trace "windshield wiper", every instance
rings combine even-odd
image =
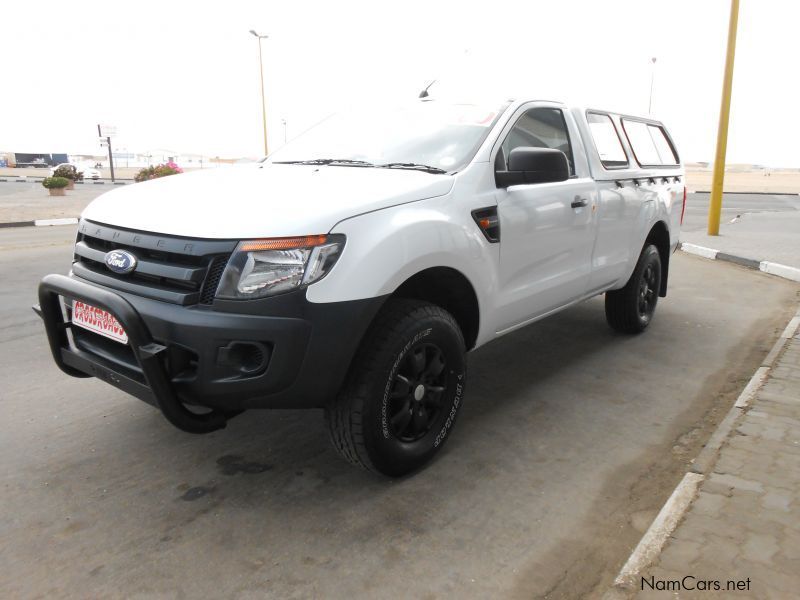
[[[419,170],[434,174],[444,174],[448,171],[437,167],[423,164],[408,162],[394,162],[392,163],[380,164],[375,166],[382,168],[403,169],[414,170]]]
[[[289,164],[312,165],[342,165],[353,166],[374,167],[374,164],[366,161],[349,159],[340,159],[327,158],[323,159],[315,159],[286,161],[274,161],[274,164]]]
[[[273,161],[274,164],[289,164],[312,165],[338,165],[364,167],[372,167],[396,169],[418,170],[436,174],[444,174],[448,171],[437,167],[418,163],[408,162],[394,162],[382,164],[375,164],[361,160],[347,159],[321,158],[319,159],[296,160],[290,161]]]

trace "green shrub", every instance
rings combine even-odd
[[[64,188],[68,186],[70,180],[67,178],[54,176],[45,178],[42,182],[43,186],[48,189],[53,189]]]
[[[77,170],[77,168],[73,165],[60,165],[54,172],[54,177],[59,177],[68,179],[74,181],[79,181],[83,180],[83,173]]]

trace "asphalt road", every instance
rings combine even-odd
[[[437,460],[422,472],[397,482],[370,476],[343,463],[329,446],[319,411],[249,412],[233,420],[225,430],[201,437],[173,430],[154,409],[98,381],[67,378],[51,362],[40,322],[29,308],[40,276],[69,269],[73,227],[0,230],[0,390],[0,597],[297,598],[578,597],[604,590],[715,425],[734,400],[796,308],[798,285],[736,266],[675,254],[669,296],[660,302],[655,320],[647,333],[633,338],[614,334],[605,326],[602,299],[595,299],[500,339],[472,354],[464,408],[453,435]]]
[[[738,215],[764,213],[797,213],[800,209],[800,196],[793,195],[748,194],[724,193],[723,198],[721,223],[728,223]],[[706,230],[710,197],[709,193],[689,193],[687,197],[686,211],[682,228],[682,233],[686,233]]]
[[[800,195],[764,195],[728,194],[724,195],[718,236],[707,236],[707,217],[709,202],[709,194],[690,194],[687,198],[686,213],[680,241],[718,250],[739,257],[760,261],[768,261],[800,269]]]

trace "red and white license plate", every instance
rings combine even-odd
[[[128,336],[116,318],[109,312],[77,300],[73,302],[72,311],[72,323],[75,325],[124,344],[128,343]]]

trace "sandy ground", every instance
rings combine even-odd
[[[800,194],[800,169],[795,170],[740,171],[729,171],[725,173],[724,192],[792,193]],[[695,191],[710,191],[713,172],[709,169],[703,169],[687,168],[686,176],[688,188]]]

